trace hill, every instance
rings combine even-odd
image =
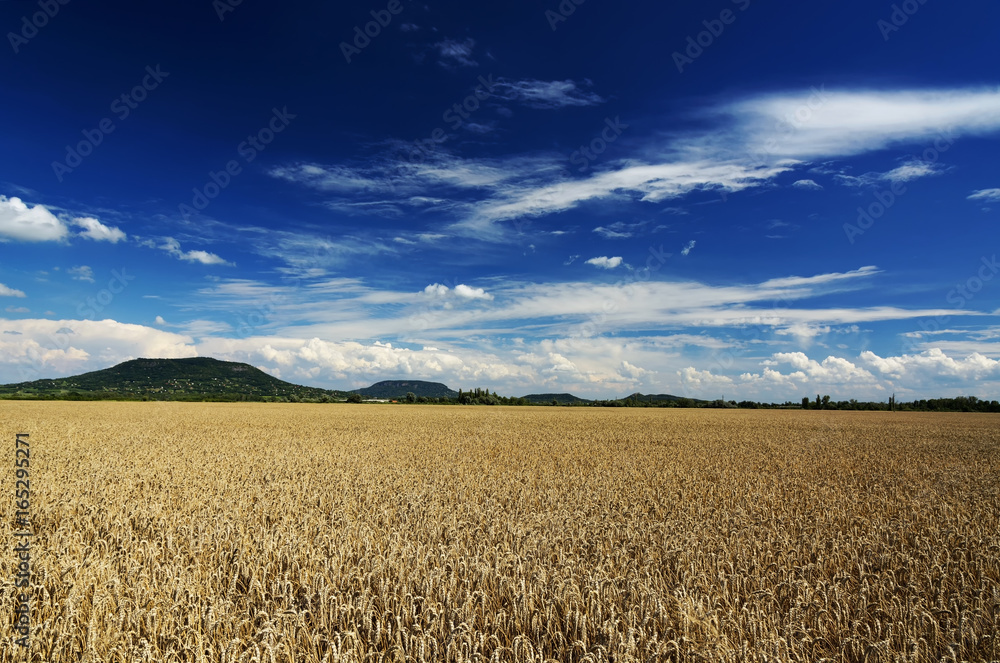
[[[0,396],[28,398],[85,399],[116,398],[170,400],[258,400],[279,398],[290,399],[330,399],[344,397],[345,393],[302,386],[280,380],[248,364],[224,361],[205,357],[179,359],[135,359],[110,368],[65,378],[40,380],[0,386]]]
[[[560,404],[581,404],[594,402],[589,400],[580,398],[568,393],[543,393],[541,394],[530,394],[522,397],[529,402],[537,404],[551,404],[554,400]]]
[[[376,383],[368,387],[352,391],[367,398],[390,399],[404,399],[409,391],[418,397],[439,398],[457,398],[459,394],[442,383],[430,382],[418,380],[390,380]]]
[[[621,400],[626,400],[630,399],[642,402],[651,402],[678,401],[684,399],[683,397],[667,394],[648,394],[634,393]],[[702,402],[695,399],[687,399],[690,400],[696,400],[696,402]]]

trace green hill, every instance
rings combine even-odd
[[[568,393],[544,393],[540,394],[530,394],[523,397],[527,402],[538,404],[551,404],[554,400],[561,405],[566,404],[576,404],[591,403],[592,401],[580,398]]]
[[[105,399],[210,400],[319,399],[327,400],[343,398],[346,393],[297,385],[277,379],[248,364],[203,357],[179,359],[135,359],[110,368],[65,378],[40,380],[0,386],[0,397],[68,399]]]
[[[417,380],[390,380],[376,383],[368,387],[352,391],[367,398],[386,399],[402,399],[406,397],[407,393],[412,392],[416,397],[439,398],[458,398],[458,392],[452,390],[444,384],[440,383]]]

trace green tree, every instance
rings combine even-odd
[[[809,409],[810,407],[810,401],[808,397],[803,397],[802,400],[802,406],[801,404],[802,409]]]
[[[356,393],[351,393],[347,398],[347,403],[361,403],[363,399],[361,395]]]
[[[407,392],[406,397],[405,399],[407,403],[415,403],[417,399],[416,400],[416,395],[412,392]]]

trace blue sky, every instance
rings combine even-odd
[[[1000,231],[1000,89],[997,3],[861,2],[773,4],[754,0],[708,2],[372,3],[300,3],[285,9],[254,2],[141,3],[8,0],[0,3],[0,91],[0,382],[77,374],[137,357],[211,356],[250,363],[286,380],[332,388],[352,388],[392,378],[429,379],[460,387],[484,386],[509,395],[551,390],[604,398],[636,392],[783,401],[823,392],[837,399],[904,399],[965,394],[997,399],[1000,385]]]

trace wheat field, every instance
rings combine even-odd
[[[0,661],[330,661],[997,661],[1000,655],[1000,419],[992,415],[840,412],[263,404],[95,403],[0,402],[3,466],[13,468],[15,432],[31,432],[32,626],[30,650],[15,646],[14,477],[8,468],[0,480]]]

